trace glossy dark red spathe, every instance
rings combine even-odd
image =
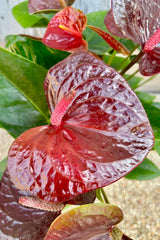
[[[32,196],[27,192],[22,191],[18,190],[11,180],[7,169],[4,174],[0,183],[0,240],[10,239],[15,240],[19,239],[20,240],[43,240],[50,225],[54,219],[60,215],[61,211],[55,212],[51,212],[39,210],[22,206],[18,203],[18,199],[22,196]]]
[[[127,38],[141,45],[142,49],[145,53],[140,61],[139,66],[141,74],[148,76],[151,75],[156,74],[160,72],[160,38],[158,34],[159,41],[154,41],[153,37],[156,32],[160,27],[160,4],[159,0],[151,1],[153,0],[123,0],[125,1],[112,0],[112,10],[106,15],[105,22],[106,26],[111,33],[121,38]],[[152,39],[152,51],[145,51],[147,50],[145,46],[149,44],[146,43]],[[158,36],[156,34],[155,38]]]
[[[121,75],[98,59],[87,53],[81,51],[72,54],[67,58],[50,69],[46,78],[44,85],[47,100],[51,113],[53,112],[55,107],[66,94],[74,89],[77,93],[62,118],[61,125],[57,127],[52,125],[36,127],[25,132],[14,141],[9,152],[8,161],[8,168],[12,179],[18,188],[29,191],[40,198],[49,201],[57,202],[66,201],[82,193],[102,187],[112,183],[125,175],[141,163],[153,145],[153,135],[152,130],[145,112],[138,98]]]
[[[89,47],[88,46],[87,42],[82,38],[82,33],[86,26],[87,20],[87,19],[83,12],[79,10],[77,10],[71,7],[66,7],[66,8],[59,12],[53,17],[49,23],[44,36],[43,39],[43,43],[52,48],[69,51],[80,50],[85,50]]]

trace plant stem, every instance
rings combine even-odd
[[[138,55],[123,69],[120,73],[122,75],[126,73],[134,64],[138,62],[145,53],[142,51],[140,51]]]
[[[109,204],[110,203],[103,188],[101,188],[101,192],[103,196],[105,203]]]
[[[139,47],[139,45],[138,43],[130,53],[124,60],[121,64],[119,68],[116,70],[119,70],[123,68],[123,66],[126,62],[131,56],[134,51]]]
[[[133,76],[134,78],[135,74],[139,72],[139,69],[137,69],[134,73],[124,80],[129,81]]]
[[[117,52],[117,51],[114,50],[110,57],[110,58],[107,64],[110,66],[112,63]]]
[[[59,0],[59,2],[62,8],[66,8],[67,6],[65,0]]]

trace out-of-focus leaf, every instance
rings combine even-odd
[[[107,240],[112,239],[110,233],[113,229],[111,227],[119,223],[123,219],[123,215],[121,209],[116,206],[109,204],[105,204],[102,203],[98,204],[90,204],[75,208],[67,211],[55,220],[51,225],[44,240],[59,240],[70,239],[74,240],[89,239],[103,239]]]
[[[160,140],[160,103],[149,103],[145,102],[142,100],[141,99],[144,109],[145,107],[145,110],[147,114],[152,127],[152,129],[154,133],[155,140],[155,144],[154,147],[156,151],[157,151],[159,155],[160,153],[160,148],[159,144]]]
[[[1,161],[0,162],[0,181],[1,179],[3,174],[7,166],[7,158],[6,158]]]
[[[18,21],[21,26],[25,28],[32,27],[46,27],[48,24],[50,20],[51,20],[55,13],[48,13],[50,14],[41,13],[33,15],[30,15],[28,9],[28,1],[24,1],[15,6],[12,10],[13,15],[16,20]]]
[[[127,81],[130,86],[133,90],[139,87],[140,82],[144,79],[142,78],[144,77],[134,76],[132,77],[128,80]],[[126,79],[130,77],[129,75],[125,75],[124,78]]]
[[[158,169],[158,168],[153,162],[146,158],[142,163],[131,172],[125,176],[125,177],[129,179],[142,180],[150,180],[160,176],[160,169]]]
[[[120,38],[119,41],[130,51],[132,51],[135,47],[137,44],[132,41],[128,39],[126,39]]]
[[[156,150],[159,155],[160,155],[160,126],[156,126],[158,127],[154,127],[154,131],[155,139],[154,149]],[[158,109],[160,109],[160,103],[158,102],[153,102],[152,105]],[[159,120],[158,116],[157,117]]]
[[[154,147],[157,152],[159,155],[160,157],[160,137],[159,139],[157,138],[156,137]]]
[[[12,182],[10,178],[7,169],[4,174],[0,183],[0,239],[25,240],[42,240],[46,234],[47,231],[53,221],[61,212],[52,212],[39,210],[22,206],[18,202],[19,198],[23,196],[32,196],[26,192],[20,191],[16,187]]]
[[[45,78],[47,71],[46,69],[22,57],[15,54],[11,53],[4,49],[0,48],[0,109],[0,125],[10,133],[14,137],[16,137],[23,132],[28,129],[40,125],[47,124],[49,115],[43,88],[43,82]]]
[[[155,129],[157,132],[158,128],[160,131],[160,108],[159,108],[155,105],[153,104],[155,103],[150,103],[144,102],[141,98],[141,101],[145,110],[147,114],[153,130]]]
[[[152,105],[159,109],[160,109],[160,102],[154,102]]]
[[[60,0],[53,0],[55,1],[51,0],[29,0],[29,4],[28,5],[29,11],[31,14],[38,11],[52,10],[53,12],[53,10],[58,11],[56,10],[62,9],[62,7],[59,1]],[[65,0],[65,4],[68,6],[70,6],[76,1],[74,0]]]
[[[121,66],[125,59],[124,57],[114,56],[113,60],[110,65],[111,66],[116,70],[118,70],[120,66]],[[105,54],[104,56],[103,54],[103,59],[106,64],[108,64],[109,60],[110,62],[111,55]],[[127,60],[123,66],[125,67],[126,66],[130,63],[130,60]]]
[[[137,91],[136,92],[136,93],[138,97],[141,101],[143,101],[147,103],[153,103],[154,99],[155,101],[156,96],[151,95],[145,92]]]
[[[112,49],[98,34],[94,32],[90,29],[88,28],[87,27],[83,33],[83,35],[85,39],[88,43],[89,51],[93,52],[99,55],[103,55],[104,54],[110,50]],[[102,29],[102,30],[106,31],[106,28],[104,24],[104,18],[106,14],[106,11],[100,11],[98,12],[90,13],[86,15],[87,17],[87,23],[88,25],[92,25]]]
[[[29,36],[11,35],[10,35],[6,37],[6,48],[8,48],[13,52],[22,56],[48,69],[68,56],[69,54],[68,52],[62,51],[56,49],[50,48],[43,44],[39,39],[33,38]]]

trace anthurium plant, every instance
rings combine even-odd
[[[10,148],[8,155],[0,164],[0,239],[43,240],[130,240],[134,236],[128,236],[116,225],[123,220],[123,212],[119,207],[110,203],[103,188],[123,177],[141,180],[148,180],[160,176],[160,170],[147,156],[150,151],[157,151],[160,155],[160,104],[154,101],[156,97],[136,89],[154,78],[160,71],[160,0],[137,0],[111,1],[112,7],[110,11],[101,11],[85,15],[82,11],[71,7],[74,1],[46,0],[29,0],[21,3],[13,8],[13,15],[23,27],[46,27],[43,38],[25,35],[12,35],[6,36],[6,48],[0,48],[0,127],[6,129],[15,139]]]

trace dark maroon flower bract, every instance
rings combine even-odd
[[[60,211],[56,212],[51,212],[39,210],[31,208],[24,207],[18,204],[18,199],[22,196],[31,196],[29,193],[21,191],[13,184],[10,178],[7,169],[4,174],[0,183],[0,240],[4,239],[35,240],[43,240],[45,235],[53,220],[61,213]]]
[[[128,84],[120,74],[97,58],[85,52],[77,52],[72,54],[64,60],[51,68],[49,71],[44,84],[45,92],[50,110],[53,116],[55,106],[58,114],[61,104],[71,91],[74,95],[70,98],[70,102],[65,105],[64,111],[57,124],[37,127],[26,131],[15,140],[10,149],[8,159],[8,167],[11,178],[18,188],[29,191],[34,195],[46,201],[60,202],[69,200],[80,194],[105,186],[114,182],[128,173],[141,163],[153,145],[153,135],[152,130],[145,112],[139,100]]]
[[[59,0],[29,0],[28,7],[30,14],[31,14],[38,11],[52,9],[62,9],[62,5],[61,7]],[[71,6],[73,4],[75,0],[65,0],[65,3],[69,6]]]
[[[160,4],[159,0],[151,1],[153,0],[123,0],[125,1],[112,0],[112,10],[106,15],[105,22],[106,26],[111,33],[121,38],[124,37],[129,39],[141,45],[143,50],[145,54],[140,61],[139,65],[141,74],[147,76],[159,73],[160,71],[160,35],[158,33],[160,26]],[[152,45],[152,49],[148,50],[148,45]]]

